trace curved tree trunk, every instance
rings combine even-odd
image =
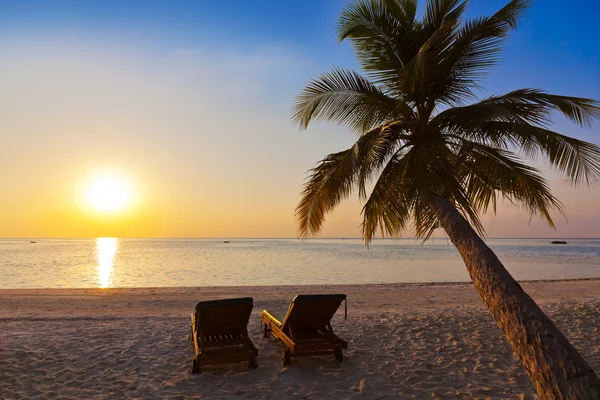
[[[500,327],[529,376],[535,388],[542,399],[600,399],[600,380],[587,363],[566,338],[513,278],[490,248],[485,244],[466,220],[449,201],[440,196],[434,196],[431,201],[431,206],[449,237],[463,258],[476,290]]]

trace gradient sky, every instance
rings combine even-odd
[[[335,25],[345,0],[180,1],[0,1],[0,237],[296,237],[294,210],[307,169],[326,155],[349,147],[356,138],[342,127],[319,122],[302,132],[288,120],[294,97],[309,79],[333,66],[357,67],[349,44],[336,41]],[[600,6],[586,0],[539,0],[519,29],[510,36],[502,63],[487,80],[481,97],[522,87],[542,88],[555,93],[600,99],[600,45],[597,18]],[[487,214],[483,219],[490,237],[600,237],[600,188],[572,190],[560,178],[538,162],[567,210],[568,223],[557,215],[557,232],[509,206],[501,206],[497,216]],[[125,212],[109,215],[94,213],[82,198],[83,186],[90,177],[107,170],[127,177],[134,189],[133,203]],[[360,203],[354,198],[329,217],[324,230],[324,237],[359,236]],[[554,129],[600,145],[599,127],[580,129],[557,117]],[[489,14],[506,4],[505,0],[472,0],[468,15]]]

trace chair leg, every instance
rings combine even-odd
[[[196,374],[201,372],[199,367],[199,363],[196,357],[192,360],[192,364],[191,371],[190,369],[191,374]]]
[[[291,365],[291,354],[289,350],[288,349],[284,349],[282,355],[282,364],[284,367],[288,365]]]
[[[253,356],[249,358],[248,365],[250,369],[256,369],[258,366],[258,364],[255,356]]]
[[[270,338],[270,330],[267,324],[265,322],[264,324],[264,330],[263,337],[266,338]]]
[[[336,349],[334,352],[334,356],[336,361],[338,362],[342,362],[343,360],[343,354],[341,349]]]

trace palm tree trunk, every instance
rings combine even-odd
[[[466,220],[448,200],[441,196],[434,196],[431,201],[431,206],[449,237],[463,258],[476,290],[500,327],[529,376],[541,399],[600,399],[600,380],[584,359],[575,349],[566,338],[513,278],[490,248],[485,244]]]

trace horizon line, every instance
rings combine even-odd
[[[40,240],[80,240],[104,238],[129,239],[134,240],[246,240],[250,239],[259,240],[271,240],[275,239],[286,240],[298,240],[302,241],[309,240],[365,240],[361,237],[343,237],[339,236],[303,238],[295,237],[133,237],[128,236],[124,237],[112,236],[87,236],[85,237],[0,237],[0,240],[31,240],[35,239]],[[600,240],[600,237],[566,237],[562,236],[558,237],[518,237],[482,237],[483,240],[492,239],[569,239],[573,240],[582,239],[595,239]],[[417,240],[423,240],[422,238],[414,237],[387,237],[385,238],[374,238],[371,240],[406,240],[410,239]],[[451,240],[447,237],[433,237],[425,240],[428,241],[434,239],[444,239]]]

